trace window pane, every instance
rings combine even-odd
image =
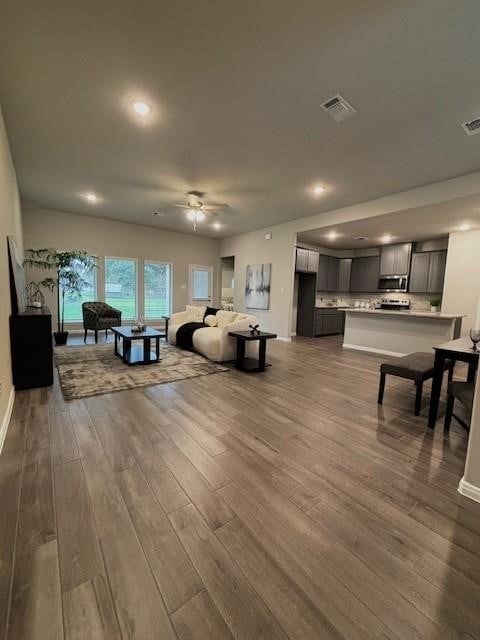
[[[170,298],[171,276],[171,265],[162,263],[145,261],[144,268],[144,275],[145,315],[145,319],[157,319],[165,315],[170,315]]]
[[[136,261],[131,259],[105,258],[105,299],[108,304],[118,309],[122,312],[122,319],[130,320],[137,318],[136,299],[136,288],[137,284],[136,271]]]
[[[204,270],[193,270],[193,287],[192,298],[195,300],[205,300],[209,298],[209,272]]]
[[[75,269],[85,282],[80,293],[76,294],[68,293],[65,295],[64,318],[65,323],[74,322],[82,322],[82,302],[93,301],[97,300],[96,283],[96,268],[88,269],[79,262],[75,264]]]

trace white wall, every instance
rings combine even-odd
[[[13,235],[21,249],[22,245],[21,214],[17,182],[2,114],[0,108],[0,302],[0,408],[0,449],[6,431],[8,414],[13,395],[9,333],[10,295],[7,244],[6,235]]]
[[[214,267],[214,301],[218,302],[220,289],[219,248],[219,240],[142,226],[46,209],[32,208],[25,208],[23,214],[24,236],[24,244],[26,248],[52,247],[65,250],[72,249],[84,250],[101,258],[107,256],[159,260],[173,263],[173,295],[172,306],[174,312],[184,309],[187,303],[188,265],[194,264]],[[100,298],[103,291],[104,274],[100,268],[97,274],[98,290]],[[45,295],[53,314],[56,314],[56,302],[53,296]],[[143,293],[139,283],[139,297]],[[38,273],[34,276],[39,280]],[[29,271],[27,278],[32,275]]]
[[[445,279],[442,306],[442,310],[446,313],[462,313],[467,315],[462,324],[462,334],[466,335],[475,322],[480,294],[480,229],[471,231],[451,233],[449,239]]]

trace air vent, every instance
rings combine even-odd
[[[354,240],[362,242],[368,240],[369,240],[369,238],[364,236],[359,236],[354,238],[356,239]]]
[[[480,133],[480,117],[478,117],[462,124],[461,125],[462,128],[468,136],[471,136]]]
[[[357,112],[341,95],[337,94],[337,95],[331,98],[322,104],[322,108],[337,122],[341,121]]]

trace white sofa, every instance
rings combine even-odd
[[[204,327],[196,330],[193,336],[193,345],[196,351],[211,360],[218,362],[224,362],[234,360],[236,356],[236,339],[228,336],[229,331],[244,331],[249,330],[249,325],[255,326],[258,322],[257,318],[251,314],[238,313],[236,318],[224,327]],[[174,346],[176,343],[176,336],[178,328],[182,325],[188,322],[195,321],[189,312],[184,311],[173,314],[170,318],[168,333],[168,342]],[[246,355],[249,357],[258,357],[258,342],[254,341],[246,345]]]

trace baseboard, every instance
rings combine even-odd
[[[368,347],[360,346],[352,344],[347,343],[343,343],[343,347],[349,349],[368,352],[378,354],[396,357],[401,357],[407,354],[402,353],[385,350]]]
[[[459,484],[458,491],[460,494],[475,501],[480,503],[480,487],[475,486],[468,482],[462,477]]]
[[[15,390],[12,384],[5,413],[0,428],[0,453],[1,453],[7,432],[11,417],[13,409],[15,397]]]
[[[277,336],[277,340],[278,340],[286,342],[291,342],[291,337],[287,337]]]

